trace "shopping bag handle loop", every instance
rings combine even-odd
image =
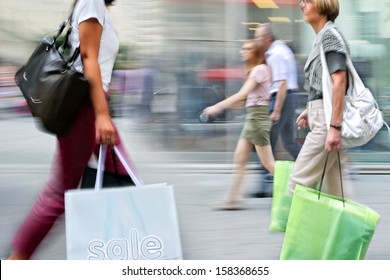
[[[131,178],[135,184],[136,187],[141,187],[143,184],[142,180],[139,177],[135,172],[130,166],[130,165],[125,158],[122,153],[118,148],[117,146],[114,146],[114,150],[118,157],[121,162],[125,168],[128,174]]]
[[[105,145],[100,145],[98,162],[96,178],[94,190],[101,190],[103,185],[103,176],[107,151],[107,146]],[[115,153],[124,167],[126,171],[131,178],[135,184],[136,187],[141,187],[143,184],[142,180],[137,175],[133,169],[132,169],[120,150],[115,146],[114,145],[113,149]]]
[[[107,146],[100,145],[99,151],[99,155],[98,159],[96,177],[94,190],[101,190],[103,185],[103,175],[105,167],[105,162],[107,150]]]
[[[345,201],[343,184],[341,168],[340,154],[339,151],[337,152],[338,158],[339,172],[340,178],[340,182],[341,190],[343,205],[345,208]],[[327,153],[327,154],[323,171],[319,187],[318,199],[320,199],[321,194],[322,190],[323,179],[324,179],[326,169],[329,155],[329,153]]]

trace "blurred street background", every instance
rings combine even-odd
[[[235,134],[190,139],[172,140],[176,143],[174,148],[166,143],[165,137],[155,124],[147,124],[141,127],[123,118],[117,118],[116,122],[128,150],[146,184],[166,182],[174,186],[183,254],[184,259],[197,260],[278,260],[284,234],[268,231],[272,198],[245,198],[244,209],[237,211],[216,211],[210,206],[222,198],[225,190],[231,181],[231,164],[232,152],[206,151],[210,145],[214,146],[223,145],[227,142],[236,140]],[[49,171],[51,158],[56,141],[54,137],[38,130],[30,117],[10,117],[0,121],[3,133],[0,148],[0,258],[6,257],[9,253],[12,236],[26,214],[43,184]],[[390,172],[387,165],[379,164],[356,163],[355,167],[359,169],[359,173],[352,175],[353,199],[370,207],[379,213],[381,217],[366,257],[370,260],[390,260],[390,244],[387,239],[390,228],[390,190],[389,186]],[[32,258],[45,260],[56,259],[66,259],[65,226],[65,218],[61,217]],[[247,195],[259,188],[262,175],[258,165],[254,161],[250,166],[246,179]]]
[[[314,37],[312,28],[304,23],[296,0],[117,0],[111,10],[121,44],[120,52],[115,67],[111,89],[111,111],[132,157],[146,183],[167,182],[175,187],[184,259],[278,259],[284,234],[268,232],[271,198],[246,198],[246,210],[229,212],[213,211],[209,205],[221,198],[231,179],[233,152],[245,115],[241,105],[226,111],[216,119],[206,119],[201,114],[203,109],[236,92],[243,81],[243,69],[238,54],[242,40],[252,38],[256,24],[271,21],[276,26],[278,37],[289,45],[296,55],[300,75],[297,113],[304,109],[307,97],[302,88],[302,69]],[[33,121],[21,93],[14,83],[14,73],[26,60],[43,34],[53,32],[69,12],[72,0],[0,1],[0,125],[1,129],[0,150],[0,259],[8,255],[12,236],[42,186],[49,171],[52,153],[55,146],[55,138],[38,130]],[[339,0],[342,11],[336,23],[350,42],[353,61],[365,83],[373,91],[388,124],[390,119],[390,61],[387,57],[390,44],[390,1]],[[387,238],[390,227],[390,143],[388,130],[383,128],[371,142],[364,146],[350,150],[351,176],[355,200],[371,207],[382,216],[366,259],[390,259],[390,245]],[[66,259],[63,217],[33,258],[39,259]],[[256,191],[262,180],[262,169],[254,153],[251,157],[246,181],[248,194]],[[283,160],[290,157],[279,147],[276,158]],[[297,137],[304,140],[305,132],[299,132]]]

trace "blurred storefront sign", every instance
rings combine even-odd
[[[285,5],[294,6],[298,6],[298,1],[296,0],[198,0],[199,2],[203,1],[204,2],[221,2],[219,3],[233,2],[251,5],[256,6],[260,8],[279,8],[279,4],[281,6],[287,6]],[[175,0],[173,1],[180,2],[193,2],[193,0]]]
[[[228,68],[230,69],[223,68],[219,68],[221,69],[210,69],[200,72],[198,76],[199,78],[212,81],[224,81],[228,80],[239,81],[243,82],[245,75],[245,70],[242,68]]]

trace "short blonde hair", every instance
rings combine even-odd
[[[314,0],[313,2],[319,14],[324,15],[328,18],[327,19],[333,22],[335,21],[339,14],[339,8],[340,10],[339,1],[337,0]]]

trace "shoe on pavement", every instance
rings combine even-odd
[[[274,179],[272,174],[268,173],[264,175],[263,180],[264,183],[273,183],[273,179]]]
[[[270,192],[258,192],[250,194],[251,197],[256,198],[264,198],[271,197],[274,195]]]
[[[216,210],[230,211],[235,210],[242,210],[243,208],[238,202],[234,202],[220,201],[222,202],[218,202],[213,205],[212,206],[213,209]]]

